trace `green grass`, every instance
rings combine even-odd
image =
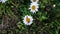
[[[39,3],[39,7],[38,12],[34,13],[36,14],[31,13],[29,9],[28,9],[30,6],[30,2],[31,4],[30,0],[9,0],[5,3],[1,3],[0,1],[0,33],[3,34],[60,34],[59,31],[60,33],[60,0],[39,0],[38,5]],[[32,16],[34,20],[32,24],[33,25],[28,26],[23,23],[23,17],[26,15],[31,15]],[[53,7],[53,6],[55,3],[56,7]],[[3,23],[3,28],[2,26]]]

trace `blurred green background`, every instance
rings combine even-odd
[[[39,7],[38,12],[34,13],[36,14],[31,13],[29,9],[28,9],[30,6],[31,1],[29,0],[8,0],[7,2],[3,3],[0,2],[0,34],[60,34],[60,0],[39,0],[38,5],[39,3]],[[26,15],[31,15],[34,19],[33,24],[29,26],[25,25],[23,22],[23,17]],[[56,5],[54,8],[53,5]]]

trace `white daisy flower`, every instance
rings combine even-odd
[[[31,25],[33,23],[33,19],[32,16],[30,16],[26,15],[24,18],[23,23],[26,25]]]
[[[32,10],[30,12],[36,13],[38,11],[38,7],[39,8],[37,3],[31,3],[30,8],[28,8]]]
[[[0,2],[4,3],[8,0],[0,0]]]
[[[37,3],[39,0],[31,0],[31,2]]]

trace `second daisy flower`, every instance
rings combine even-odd
[[[39,8],[37,3],[31,3],[29,10],[30,8],[30,12],[36,13],[38,11],[38,7]]]

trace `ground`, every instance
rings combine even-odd
[[[9,0],[4,3],[1,3],[0,1],[0,34],[60,34],[60,0],[39,0],[39,3],[38,1],[39,7],[38,12],[34,13],[33,15],[32,11],[31,13],[29,9],[31,1],[29,0]],[[34,20],[32,24],[29,26],[24,24],[23,21],[23,17],[26,15],[31,15],[32,16]],[[54,5],[55,5],[55,6],[54,7]]]

